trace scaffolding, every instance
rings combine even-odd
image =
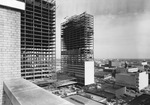
[[[82,82],[84,81],[84,62],[87,61],[93,61],[94,57],[93,48],[94,50],[93,44],[94,37],[93,27],[94,29],[93,20],[94,20],[93,16],[85,12],[79,15],[76,15],[69,18],[64,22],[61,25],[61,60],[61,69],[72,75],[76,77]]]
[[[21,1],[25,2],[25,12],[24,10],[21,14],[21,76],[26,79],[29,80],[34,81],[40,79],[47,79],[56,80],[57,76],[56,78],[56,46],[55,19],[56,18],[55,15],[55,1],[53,0],[21,0]]]

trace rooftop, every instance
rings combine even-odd
[[[6,93],[11,101],[13,105],[75,105],[71,103],[51,93],[28,81],[23,79],[12,79],[14,80],[5,81],[4,84],[4,89]]]
[[[70,85],[76,84],[78,82],[67,80],[62,80],[64,81],[60,81],[56,82],[56,86],[58,87]]]
[[[142,95],[134,99],[130,102],[129,103],[128,105],[150,105],[150,95],[146,94],[142,94]]]
[[[144,72],[146,71],[142,71],[140,72],[130,72],[118,73],[120,75],[133,76]]]
[[[102,71],[97,71],[97,73],[96,71],[94,75],[97,77],[104,77],[105,75],[109,75],[110,73]]]
[[[72,96],[66,97],[65,99],[69,101],[70,102],[71,102],[76,105],[105,105],[103,104],[92,100],[79,95],[74,95]]]

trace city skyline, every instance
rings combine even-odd
[[[150,51],[149,49],[150,29],[149,31],[150,23],[150,1],[146,0],[79,0],[64,0],[66,1],[58,0],[0,0],[0,32],[1,30],[0,39],[1,44],[0,47],[1,52],[0,55],[0,105],[61,105],[103,105],[107,104],[116,105],[134,105],[140,103],[150,105],[150,60],[149,55]],[[56,50],[57,52],[57,58],[59,58],[61,50],[61,59],[56,59]],[[95,55],[93,51],[94,42],[95,44]],[[137,59],[146,57],[148,59]],[[57,40],[57,50],[56,47],[56,38]],[[122,59],[127,57],[130,58],[128,59]],[[129,59],[135,57],[135,59]]]
[[[70,0],[66,0],[62,2],[62,0],[57,0],[56,3],[56,35],[56,46],[57,55],[56,53],[57,58],[60,58],[60,24],[66,20],[68,18],[76,14],[78,15],[79,14],[86,11],[86,12],[91,14],[94,15],[94,52],[95,58],[150,58],[150,47],[149,49],[150,43],[148,39],[150,39],[149,33],[150,35],[150,29],[149,31],[150,23],[150,1],[146,0],[126,0],[122,1],[118,0],[114,0],[110,1],[106,0],[94,0],[96,1],[88,0],[75,0],[77,1]]]

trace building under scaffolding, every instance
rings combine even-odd
[[[77,77],[78,81],[78,83],[85,84],[86,84],[85,78],[86,74],[85,69],[87,65],[87,64],[90,65],[88,69],[92,69],[87,71],[90,73],[91,73],[93,79],[94,75],[94,65],[93,58],[94,60],[93,47],[93,39],[94,41],[93,34],[93,20],[94,20],[93,16],[85,12],[81,14],[73,16],[69,18],[63,23],[61,25],[61,63],[61,69],[66,72],[70,75]],[[85,63],[85,62],[89,62],[92,61],[91,63]],[[91,80],[93,81],[92,78]]]
[[[56,51],[55,47],[56,43],[55,22],[55,1],[53,0],[19,0],[25,2],[25,12],[24,10],[21,14],[21,76],[26,79],[32,81],[49,79],[52,80],[56,80],[56,75],[55,71],[56,63]]]

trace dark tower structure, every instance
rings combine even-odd
[[[55,11],[56,13],[55,5],[55,1],[53,0],[20,0],[24,2],[25,2],[25,12],[24,10],[21,14],[21,76],[26,79],[34,81],[40,79],[47,79],[56,80],[56,75],[55,71],[56,63],[56,42],[55,23]]]
[[[85,12],[79,15],[76,15],[69,18],[63,23],[61,25],[61,60],[61,69],[71,75],[77,77],[78,82],[84,84],[85,66],[85,61],[93,61],[94,57],[93,48],[93,39],[94,41],[93,34],[93,20],[94,20],[93,16]]]
[[[112,61],[110,60],[109,59],[108,64],[109,68],[112,67]]]

